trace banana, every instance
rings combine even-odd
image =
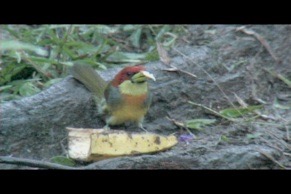
[[[153,153],[161,151],[168,149],[172,147],[178,143],[177,138],[173,135],[168,136],[164,136],[152,133],[132,133],[124,131],[118,130],[91,129],[73,128],[66,128],[69,132],[69,148],[68,153],[70,158],[81,161],[96,161],[115,157],[135,155]]]

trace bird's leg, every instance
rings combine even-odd
[[[143,130],[147,133],[150,133],[144,128],[142,122],[143,124],[144,117],[143,117],[137,121],[137,124],[139,128]]]
[[[110,129],[109,125],[114,126],[119,124],[119,122],[118,118],[114,116],[111,116],[107,118],[106,121],[106,125],[103,127],[106,129]]]
[[[107,122],[106,124],[103,128],[103,129],[108,130],[110,130],[109,124]]]
[[[143,130],[147,133],[149,133],[143,126],[142,124],[139,124],[139,128]]]

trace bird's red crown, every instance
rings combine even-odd
[[[112,84],[114,87],[118,87],[120,84],[126,80],[130,80],[131,76],[134,75],[134,74],[139,72],[145,70],[144,66],[138,65],[134,66],[129,66],[122,69],[114,78],[112,82]]]

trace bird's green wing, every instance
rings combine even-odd
[[[113,87],[111,83],[109,83],[106,88],[104,92],[104,96],[108,107],[111,111],[114,107],[114,109],[119,107],[120,104],[121,106],[122,98],[122,97],[118,87]]]

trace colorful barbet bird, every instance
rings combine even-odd
[[[152,74],[145,70],[144,66],[139,65],[133,66],[129,66],[122,69],[114,78],[114,79],[107,84],[105,80],[91,67],[87,65],[81,65],[75,64],[72,69],[72,74],[74,78],[75,78],[85,85],[97,98],[99,109],[101,113],[106,115],[106,124],[105,128],[109,128],[109,126],[121,125],[125,123],[130,122],[136,123],[139,128],[145,130],[142,124],[145,116],[150,106],[152,99],[152,95],[150,92],[148,84],[148,79],[156,80]]]

